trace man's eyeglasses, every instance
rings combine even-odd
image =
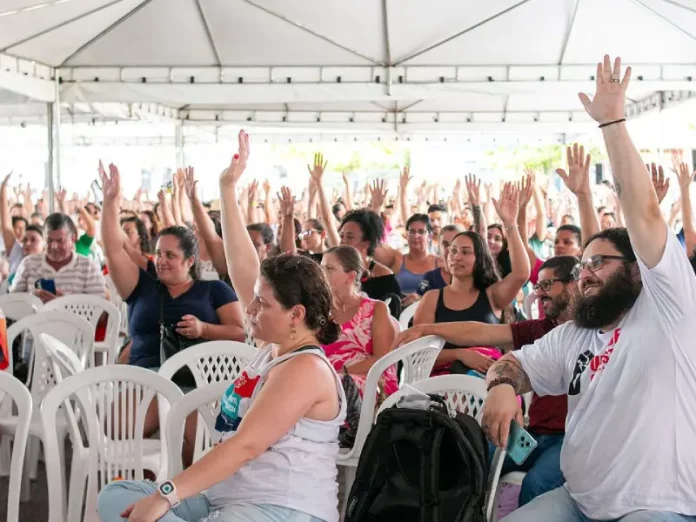
[[[597,272],[605,265],[605,261],[610,260],[620,260],[624,261],[627,259],[623,256],[605,255],[597,254],[584,261],[577,263],[572,270],[572,275],[575,280],[579,280],[582,270],[586,269],[593,273]]]
[[[558,282],[567,283],[570,281],[566,279],[554,278],[555,279],[550,279],[538,282],[537,284],[533,285],[533,291],[536,292],[542,291],[545,293],[549,292],[554,283]]]

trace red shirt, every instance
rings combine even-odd
[[[567,413],[567,395],[538,397],[535,393],[529,411],[529,430],[535,433],[543,435],[561,434],[565,433],[565,424]],[[532,344],[536,340],[542,337],[557,325],[549,319],[536,319],[510,324],[512,332],[514,349],[519,349],[525,345]]]

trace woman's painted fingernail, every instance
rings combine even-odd
[[[239,154],[234,154],[234,159],[239,159]]]

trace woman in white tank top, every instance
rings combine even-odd
[[[240,300],[246,308],[253,337],[267,343],[240,377],[230,385],[221,402],[221,411],[215,429],[223,433],[222,441],[206,455],[182,473],[158,486],[151,482],[119,481],[107,485],[99,496],[99,515],[104,522],[121,522],[124,518],[132,522],[196,522],[213,519],[219,522],[338,522],[336,458],[338,454],[338,431],[345,418],[345,398],[340,380],[319,346],[336,341],[341,328],[330,319],[332,297],[328,282],[320,266],[306,257],[286,254],[269,259],[260,265],[237,202],[236,184],[245,167],[248,154],[248,135],[242,132],[239,137],[240,149],[220,178],[223,228],[229,273]],[[107,180],[104,191],[111,189]]]

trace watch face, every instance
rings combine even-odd
[[[173,484],[170,482],[164,482],[160,487],[161,492],[165,495],[167,495],[171,494],[174,490]]]

